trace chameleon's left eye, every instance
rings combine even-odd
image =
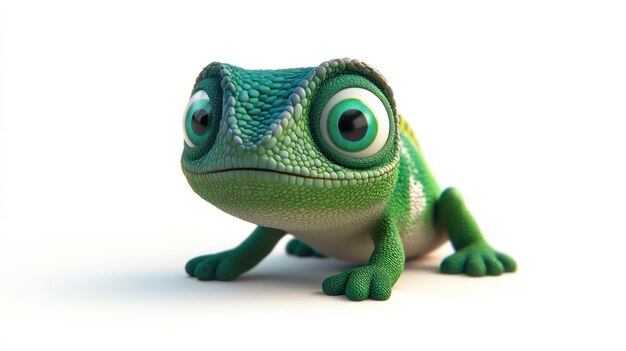
[[[192,95],[186,108],[183,118],[183,122],[185,141],[188,146],[193,148],[205,142],[211,134],[211,129],[213,126],[212,115],[212,106],[210,98],[205,91],[200,90]]]
[[[368,90],[360,88],[347,88],[336,93],[327,102],[320,115],[320,131],[323,139],[330,147],[347,156],[355,158],[364,158],[372,156],[383,148],[389,136],[389,118],[386,108],[378,97]]]

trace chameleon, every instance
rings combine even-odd
[[[344,58],[326,61],[316,67],[263,70],[249,70],[228,64],[214,62],[205,67],[198,76],[183,115],[184,143],[181,164],[186,180],[195,193],[224,212],[257,225],[256,229],[239,245],[232,249],[191,259],[185,266],[187,274],[200,280],[232,281],[255,266],[270,253],[280,239],[290,233],[293,237],[286,247],[287,253],[299,257],[330,257],[353,262],[355,267],[325,279],[321,290],[327,295],[344,295],[351,300],[387,300],[408,259],[419,258],[450,240],[455,252],[441,262],[440,271],[447,274],[465,274],[476,277],[516,271],[516,262],[509,256],[495,250],[487,243],[458,190],[451,188],[441,190],[427,164],[414,133],[397,110],[393,92],[386,79],[373,67],[356,59]]]

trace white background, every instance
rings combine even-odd
[[[533,349],[579,347],[590,349],[624,349],[624,216],[626,193],[624,168],[626,101],[626,8],[621,1],[443,1],[420,3],[331,1],[301,2],[169,2],[168,7],[155,3],[57,1],[0,2],[0,350],[114,350],[261,347],[265,345],[293,349],[347,348],[424,349]],[[420,261],[409,263],[388,301],[355,303],[321,294],[322,279],[349,267],[340,261],[286,257],[283,242],[263,263],[234,283],[202,282],[186,277],[182,268],[189,257],[230,248],[245,238],[254,226],[222,213],[193,194],[179,168],[182,147],[181,114],[198,71],[213,60],[251,68],[282,68],[317,65],[328,59],[346,56],[362,59],[382,71],[394,89],[399,108],[412,125],[440,184],[459,187],[492,245],[518,259],[519,272],[501,277],[476,279],[435,273],[438,263],[453,250],[448,245]]]

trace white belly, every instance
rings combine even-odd
[[[359,263],[367,263],[374,249],[373,236],[376,230],[375,223],[366,226],[355,228],[354,226],[350,227],[338,227],[321,231],[296,232],[292,234],[319,252],[325,255],[343,260]],[[442,244],[446,238],[443,233],[438,233],[433,226],[426,223],[420,223],[400,232],[406,257],[408,259],[421,256],[433,250]]]
[[[345,218],[345,222],[334,225],[328,224],[326,229],[307,231],[288,231],[319,252],[328,256],[344,260],[361,263],[367,263],[374,249],[373,237],[378,222],[383,214],[385,204],[384,203],[358,218]],[[427,203],[422,186],[412,174],[407,185],[409,192],[409,212],[401,215],[398,221],[398,228],[403,243],[405,255],[407,259],[421,256],[435,249],[445,242],[446,235],[437,231],[433,226],[432,211],[429,216],[426,212]],[[430,211],[434,210],[431,205]]]

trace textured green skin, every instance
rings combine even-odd
[[[184,174],[195,192],[224,211],[260,226],[236,249],[192,259],[186,266],[187,273],[201,280],[232,280],[258,263],[287,232],[316,242],[325,250],[320,251],[297,239],[288,244],[287,251],[292,255],[325,257],[330,251],[335,257],[360,261],[364,247],[351,253],[338,231],[361,228],[372,236],[365,242],[373,246],[366,264],[328,278],[321,285],[327,295],[345,295],[352,300],[387,300],[404,267],[405,259],[425,253],[443,243],[447,234],[457,252],[443,261],[441,271],[445,273],[465,273],[471,276],[497,275],[516,270],[515,262],[509,257],[493,250],[484,240],[479,229],[456,189],[447,189],[442,193],[428,168],[410,129],[399,119],[390,87],[376,70],[358,60],[342,59],[328,61],[315,68],[280,70],[244,70],[234,66],[212,63],[200,73],[192,93],[203,88],[215,103],[212,130],[205,143],[192,148],[186,145],[181,161]],[[367,89],[380,99],[391,117],[389,138],[383,148],[373,156],[363,159],[352,159],[329,148],[321,141],[318,119],[325,102],[337,91],[351,87]],[[415,251],[411,245],[422,245],[414,240],[427,240],[422,249]],[[346,252],[336,251],[334,246],[347,248]],[[432,235],[411,236],[420,231]]]

